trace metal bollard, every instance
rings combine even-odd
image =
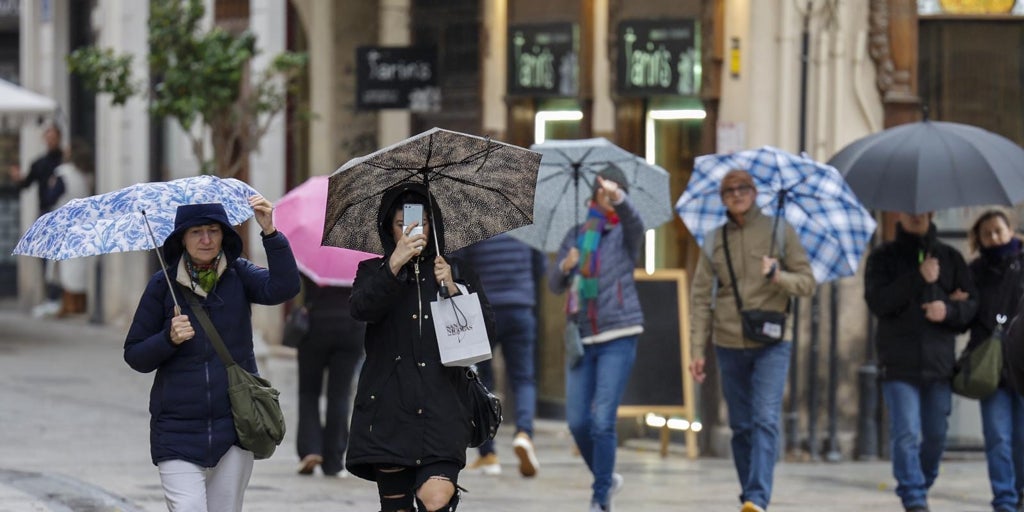
[[[878,375],[877,368],[873,362],[867,362],[858,369],[859,408],[858,415],[856,449],[857,460],[876,460],[879,455],[877,411],[878,413]]]

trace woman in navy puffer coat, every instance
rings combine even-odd
[[[175,229],[166,239],[162,248],[181,311],[177,314],[166,277],[159,271],[151,278],[140,301],[124,345],[124,360],[135,370],[145,373],[156,371],[150,397],[151,457],[159,469],[167,505],[171,511],[241,511],[243,494],[251,473],[254,454],[239,447],[229,402],[227,371],[190,308],[186,294],[195,293],[237,364],[252,373],[257,373],[252,337],[251,304],[277,305],[297,295],[300,287],[299,274],[287,239],[273,227],[271,203],[259,195],[249,199],[262,232],[269,269],[260,267],[240,257],[243,241],[230,225],[222,204],[184,205],[176,210]]]

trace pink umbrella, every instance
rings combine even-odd
[[[320,286],[351,286],[358,266],[358,262],[378,256],[375,254],[321,245],[327,200],[328,180],[327,176],[315,176],[288,192],[275,204],[274,224],[288,238],[300,271]]]

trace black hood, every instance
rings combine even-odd
[[[443,218],[435,200],[428,200],[428,192],[426,186],[418,183],[404,182],[385,191],[382,197],[377,216],[377,224],[378,232],[386,257],[394,251],[396,243],[391,234],[391,215],[405,203],[414,203],[423,204],[428,213],[430,225],[428,243],[421,256],[431,259],[436,255],[434,237],[437,237],[437,244],[442,255],[445,253]]]

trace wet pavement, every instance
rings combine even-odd
[[[83,317],[64,320],[37,319],[0,304],[0,492],[0,512],[43,511],[165,511],[157,471],[149,459],[147,398],[152,376],[131,370],[122,360],[123,328],[91,325]],[[541,468],[537,478],[520,478],[511,447],[512,432],[500,432],[498,449],[504,471],[498,476],[462,474],[459,482],[468,489],[459,511],[587,511],[590,479],[581,458],[573,453],[571,441],[563,421],[543,420],[537,423],[536,441]],[[625,486],[614,502],[616,512],[738,511],[736,475],[729,460],[718,458],[688,459],[674,452],[662,459],[654,443],[630,441],[618,451],[617,471],[625,476]],[[296,408],[296,362],[284,352],[267,357],[262,370],[282,392],[282,403],[291,432],[272,459],[257,461],[245,503],[245,511],[374,511],[378,507],[375,485],[358,479],[297,475],[294,435]],[[888,461],[825,463],[782,463],[777,467],[772,512],[902,511],[893,492],[894,483]],[[988,512],[990,495],[984,460],[975,456],[945,462],[931,497],[932,512]]]

